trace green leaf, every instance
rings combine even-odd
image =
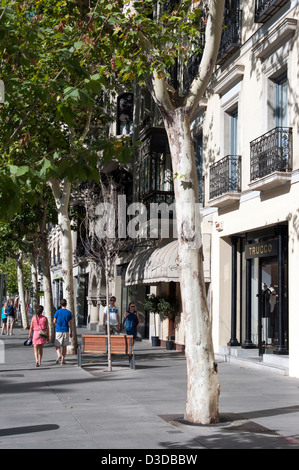
[[[80,41],[76,41],[74,44],[75,49],[77,50],[81,49],[81,46],[82,48],[85,44],[84,42],[79,40]]]
[[[64,121],[68,126],[72,127],[76,118],[76,116],[71,107],[63,103],[57,107],[58,112],[62,117]]]
[[[73,87],[67,87],[64,91],[64,98],[65,100],[71,98],[69,99],[73,99],[78,100],[79,98],[79,90],[77,88]]]
[[[27,173],[29,172],[29,166],[21,166],[9,165],[9,168],[12,175],[18,176],[22,176]]]

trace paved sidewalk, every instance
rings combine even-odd
[[[198,426],[184,423],[183,417],[186,394],[186,361],[183,353],[154,347],[146,340],[135,343],[136,370],[131,370],[125,357],[113,362],[113,372],[108,373],[105,358],[84,358],[84,368],[77,367],[76,356],[67,356],[66,366],[55,365],[55,347],[49,344],[45,346],[42,367],[36,369],[32,347],[25,347],[23,343],[28,333],[16,327],[13,336],[1,336],[5,352],[5,362],[0,364],[1,407],[0,412],[0,439],[1,449],[106,449],[112,453],[118,449],[158,449],[175,453],[179,451],[197,452],[202,449],[299,449],[299,380],[224,362],[218,365],[221,390],[220,399],[220,413],[221,421],[218,425]]]

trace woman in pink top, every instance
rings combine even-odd
[[[43,354],[43,347],[46,342],[49,341],[49,334],[48,321],[46,317],[42,314],[44,309],[43,306],[38,306],[36,315],[32,319],[29,333],[29,337],[33,339],[34,351],[35,358],[36,362],[36,367],[39,367],[41,365],[41,361]],[[40,328],[42,330],[46,330],[47,334],[47,338],[43,338],[39,337],[39,332]],[[32,336],[33,333],[33,338]]]

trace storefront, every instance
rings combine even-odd
[[[273,354],[288,355],[288,241],[288,224],[277,226],[266,230],[248,233],[242,236],[231,236],[232,256],[232,292],[231,315],[231,338],[228,344],[232,346],[240,346],[244,349],[258,349],[260,355],[267,354]]]

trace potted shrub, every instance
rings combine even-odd
[[[155,314],[154,315],[154,336],[151,337],[152,345],[153,346],[160,346],[160,341],[159,337],[156,333],[156,314],[159,314],[158,308],[159,296],[155,296],[154,293],[146,298],[144,303],[144,307],[147,312]]]
[[[173,350],[175,345],[174,341],[170,339],[172,338],[168,336],[167,335],[166,345],[166,349],[169,350]]]
[[[171,297],[167,297],[161,296],[158,301],[158,309],[159,315],[161,320],[167,319],[169,320],[175,318],[176,314],[177,316],[179,306],[178,302],[175,298]],[[170,336],[170,332],[169,330],[168,333],[166,344],[166,349],[171,350],[174,348],[174,341],[172,341]],[[168,331],[169,329],[170,331],[170,324],[168,320]]]

